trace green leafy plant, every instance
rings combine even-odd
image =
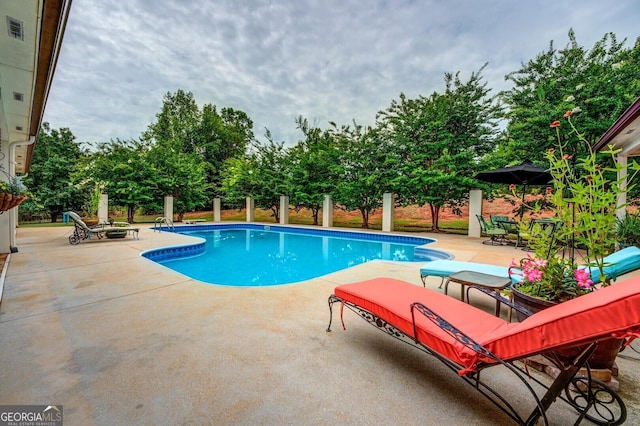
[[[23,195],[25,192],[24,187],[18,182],[16,178],[10,177],[10,181],[6,181],[0,180],[0,192],[9,194],[14,195]]]
[[[102,194],[102,192],[99,187],[96,186],[91,194],[91,196],[89,202],[89,213],[90,217],[97,217],[98,213],[99,205],[101,200]]]
[[[552,237],[535,226],[528,231],[532,237],[530,244],[534,250],[536,257],[522,260],[519,265],[524,282],[517,288],[521,292],[547,300],[559,302],[585,294],[595,288],[587,281],[591,274],[587,268],[577,268],[574,257],[560,258],[550,248],[555,240],[574,248],[578,246],[586,250],[585,259],[591,270],[599,270],[598,279],[607,286],[604,273],[604,257],[613,251],[616,238],[617,223],[618,196],[632,187],[625,187],[621,172],[627,167],[636,173],[639,169],[637,162],[625,166],[615,162],[615,156],[619,151],[610,146],[599,157],[584,136],[577,129],[572,120],[573,114],[581,111],[578,107],[563,114],[569,130],[561,134],[561,123],[558,119],[549,126],[555,130],[558,143],[557,147],[549,149],[546,155],[553,184],[546,190],[546,197],[556,220],[563,224]],[[576,158],[580,144],[587,151],[586,155]]]
[[[547,154],[553,179],[554,191],[550,191],[550,201],[554,208],[556,217],[566,224],[558,232],[558,239],[586,249],[586,259],[591,266],[599,269],[601,278],[603,278],[604,257],[612,252],[614,248],[613,243],[616,237],[616,226],[619,195],[631,189],[631,185],[624,187],[623,170],[628,167],[636,173],[640,169],[635,161],[628,166],[618,163],[615,157],[620,151],[610,146],[602,153],[603,159],[599,160],[598,155],[592,149],[591,145],[576,128],[571,118],[574,112],[580,112],[579,108],[565,112],[564,117],[569,126],[569,132],[563,145],[560,130],[560,121],[554,121],[551,126],[556,130],[559,150],[550,149]],[[572,144],[584,144],[588,154],[580,158],[574,158],[574,154],[567,149]]]
[[[0,193],[10,194],[17,196],[26,194],[26,188],[22,182],[16,177],[8,173],[2,168],[0,166]]]
[[[632,214],[628,213],[622,219],[618,218],[616,226],[616,240],[620,245],[635,246],[640,246],[640,214],[638,213]]]

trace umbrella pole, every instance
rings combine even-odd
[[[523,184],[523,189],[521,202],[520,211],[520,221],[522,221],[524,213],[525,203],[526,185],[527,184]]]

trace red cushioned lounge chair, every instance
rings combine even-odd
[[[621,424],[626,418],[626,408],[619,395],[601,381],[591,377],[590,373],[585,376],[577,375],[584,365],[589,373],[587,361],[599,340],[611,337],[625,339],[624,344],[629,344],[633,338],[640,336],[640,278],[624,281],[539,312],[518,323],[510,323],[489,313],[435,291],[390,278],[379,278],[362,282],[338,286],[329,298],[330,313],[334,303],[340,302],[383,331],[436,357],[479,391],[519,424],[536,424],[541,417],[547,425],[547,410],[555,400],[563,400],[579,412],[578,422],[584,417],[597,424]],[[481,370],[498,365],[506,367],[522,382],[535,400],[536,408],[529,414],[524,416],[486,381],[481,380]],[[526,374],[521,365],[513,362],[538,354],[545,356],[561,370],[560,375],[549,385]],[[580,347],[579,355],[572,360],[562,360],[552,350]],[[532,380],[548,390],[540,397],[530,384]],[[496,296],[509,306],[519,308],[500,296]],[[493,297],[494,292],[484,292]],[[327,331],[331,331],[331,320]]]

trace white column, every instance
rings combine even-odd
[[[18,250],[16,241],[17,237],[19,218],[18,214],[20,206],[18,206],[4,213],[4,215],[9,215],[10,229],[11,230],[10,235],[10,252],[17,252]],[[2,294],[0,290],[0,299]]]
[[[169,195],[166,195],[164,199],[164,217],[173,221],[173,196]]]
[[[4,212],[6,213],[0,214],[0,253],[11,253],[11,245],[15,244],[15,229],[17,221],[14,213]],[[9,142],[2,140],[0,144],[0,168],[7,173],[11,172],[9,165]],[[8,182],[10,178],[4,173],[0,173],[0,180]]]
[[[333,205],[332,200],[330,195],[325,195],[323,204],[322,217],[322,227],[332,227],[333,223]]]
[[[468,235],[469,237],[480,238],[481,236],[481,231],[479,222],[476,217],[476,215],[482,215],[482,208],[483,194],[482,190],[478,189],[474,189],[470,191],[469,200],[469,218]]]
[[[618,171],[618,177],[620,184],[620,190],[618,194],[617,205],[617,209],[616,214],[618,219],[623,220],[626,214],[626,210],[627,194],[626,195],[628,181],[627,180],[628,166],[627,168],[628,158],[626,155],[619,155],[615,157],[617,161],[623,168]]]
[[[213,221],[216,222],[221,222],[221,202],[220,198],[214,198],[213,203]]]
[[[395,198],[395,194],[391,193],[383,193],[383,208],[382,227],[382,231],[387,232],[392,232],[394,229],[394,220]]]
[[[254,222],[254,218],[255,200],[254,200],[250,197],[246,197],[246,222]]]
[[[108,220],[108,194],[102,192],[98,207],[98,218],[100,223],[106,223]]]
[[[284,195],[280,197],[280,224],[288,224],[289,222],[289,197]]]

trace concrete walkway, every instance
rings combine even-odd
[[[177,244],[190,240],[188,236],[160,233],[142,227],[139,240],[88,241],[72,247],[67,239],[72,227],[55,228],[19,228],[18,236],[19,253],[11,255],[0,311],[0,404],[62,404],[67,425],[181,424],[250,425],[284,425],[373,424],[380,425],[447,424],[474,425],[508,424],[510,419],[438,361],[381,333],[351,312],[345,312],[346,332],[336,322],[332,333],[326,333],[328,318],[327,298],[336,285],[381,276],[390,276],[421,285],[419,274],[420,263],[373,262],[298,284],[257,288],[235,288],[200,283],[140,257],[140,252],[150,248]],[[464,236],[438,235],[433,247],[449,251],[458,259],[505,265],[524,253],[511,247],[492,247]],[[621,395],[629,408],[628,424],[640,424],[640,363],[619,357]],[[506,370],[498,367],[486,371],[504,392],[525,408],[531,404]],[[567,424],[575,420],[573,411],[562,406],[550,412],[552,424]],[[480,298],[473,303],[491,312],[494,303]],[[431,288],[438,289],[439,278],[426,281]]]

